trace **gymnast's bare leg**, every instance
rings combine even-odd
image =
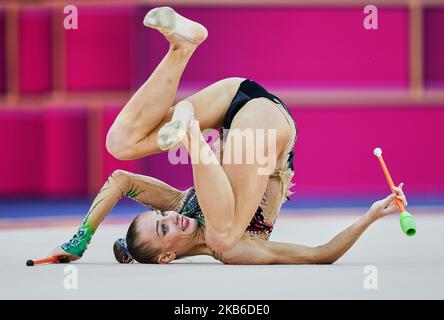
[[[148,79],[136,92],[127,103],[116,118],[107,135],[106,144],[108,151],[115,157],[122,160],[137,159],[161,151],[157,144],[157,135],[161,127],[172,119],[174,110],[173,105],[181,76],[187,64],[194,52],[205,40],[208,34],[206,28],[200,24],[183,17],[170,8],[166,7],[152,9],[145,17],[144,24],[149,27],[159,30],[169,42],[170,46],[168,51],[163,59]],[[239,78],[229,78],[217,82],[179,103],[191,103],[194,107],[194,116],[200,123],[201,129],[216,128],[220,126],[226,110],[243,79]]]

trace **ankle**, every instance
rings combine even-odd
[[[186,55],[184,56],[190,55],[195,51],[196,47],[197,46],[189,45],[184,45],[183,43],[173,42],[171,40],[169,50],[170,51],[174,53],[181,54]]]

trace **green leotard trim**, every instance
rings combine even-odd
[[[140,190],[133,184],[131,188],[125,193],[123,194],[126,196],[132,199],[136,198],[141,192],[143,192],[144,191]]]
[[[62,249],[69,253],[78,257],[82,257],[83,253],[85,252],[94,232],[93,232],[90,224],[85,220],[79,228],[77,233],[73,237],[70,241],[62,245]]]
[[[194,187],[192,187],[184,199],[182,204],[178,211],[178,213],[179,213],[185,216],[193,218],[198,220],[199,225],[204,226],[205,226],[205,221],[203,213],[199,205],[196,193]]]

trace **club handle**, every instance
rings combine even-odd
[[[61,256],[52,256],[47,258],[36,260],[27,260],[26,264],[27,266],[31,266],[48,263],[62,263],[66,261],[65,257]]]

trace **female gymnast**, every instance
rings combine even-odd
[[[94,200],[82,224],[72,239],[52,252],[50,256],[63,256],[67,262],[81,258],[96,229],[123,195],[148,206],[153,210],[138,215],[130,225],[125,239],[119,239],[114,245],[114,252],[118,262],[167,263],[184,256],[209,255],[226,264],[330,264],[335,262],[353,245],[370,224],[385,216],[397,212],[395,196],[407,204],[401,185],[393,189],[393,194],[377,202],[356,222],[325,244],[316,247],[268,241],[282,205],[290,194],[291,180],[293,176],[293,146],[297,136],[297,129],[285,104],[254,81],[242,78],[224,79],[173,105],[180,78],[192,54],[206,38],[208,33],[205,27],[180,15],[167,6],[150,10],[143,21],[146,26],[159,30],[170,43],[169,51],[148,79],[131,98],[116,118],[107,135],[106,148],[113,156],[122,160],[136,159],[167,150],[181,143],[189,153],[192,164],[194,187],[181,191],[155,178],[118,170],[109,177]],[[251,161],[245,161],[251,154],[251,144],[239,143],[246,136],[257,138],[260,130],[274,134],[264,136],[263,143],[254,145],[272,164],[272,172],[260,173],[264,163],[256,157]],[[201,132],[210,128],[223,128],[228,134],[222,136],[220,161],[214,154]],[[232,161],[237,155],[242,161]]]

